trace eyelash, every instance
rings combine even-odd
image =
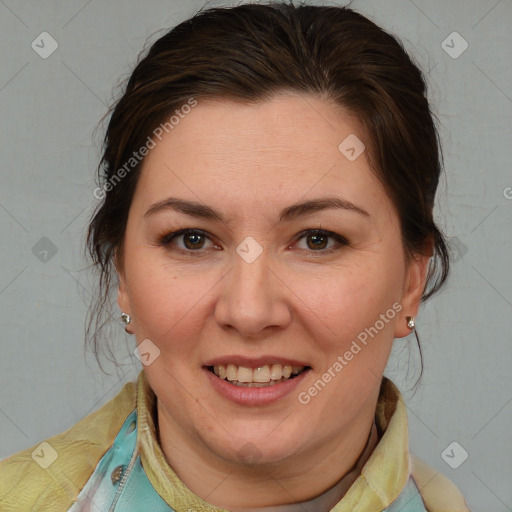
[[[341,247],[349,245],[348,240],[342,236],[330,231],[319,229],[307,229],[302,231],[297,235],[296,242],[308,235],[321,235],[335,240],[339,244],[333,248],[316,251],[309,250],[310,253],[322,255],[331,254],[341,249]],[[194,234],[204,236],[209,239],[210,238],[207,233],[201,230],[192,228],[185,228],[165,234],[159,240],[159,245],[166,247],[170,245],[173,240],[181,236],[189,234]],[[196,256],[199,256],[205,251],[201,249],[195,250],[177,248],[176,251]]]

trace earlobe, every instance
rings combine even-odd
[[[402,338],[410,334],[414,328],[414,323],[417,316],[426,284],[426,280],[431,256],[431,252],[429,251],[423,254],[415,253],[411,258],[408,265],[403,298],[401,302],[402,306],[395,328],[394,338]]]

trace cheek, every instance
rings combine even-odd
[[[185,273],[175,268],[149,257],[134,261],[130,268],[131,274],[129,294],[133,314],[137,324],[137,334],[139,339],[149,338],[158,345],[167,344],[167,340],[172,340],[173,352],[180,349],[180,345],[188,345],[187,340],[201,332],[202,325],[196,319],[201,310],[205,294],[213,287],[214,279],[208,277],[201,273]]]
[[[389,320],[381,330],[385,332],[392,330],[392,322],[395,312],[392,307],[400,298],[401,277],[399,265],[384,261],[380,258],[373,258],[372,262],[369,257],[366,262],[334,271],[325,279],[316,279],[307,275],[297,282],[297,294],[302,300],[301,309],[306,313],[311,311],[310,318],[316,325],[316,333],[322,336],[324,340],[337,348],[342,344],[348,343],[366,328],[373,326],[380,316],[391,310],[385,319]]]
[[[375,392],[375,386],[383,372],[388,360],[394,337],[394,327],[400,306],[400,289],[402,276],[399,264],[380,260],[364,266],[354,266],[351,271],[338,272],[323,289],[322,293],[310,295],[304,309],[311,308],[315,313],[315,340],[322,353],[322,363],[317,375],[318,379],[329,383],[325,386],[326,392],[321,392],[322,398],[315,402],[320,414],[333,419],[333,425],[337,425],[340,420],[335,418],[340,409],[347,411],[357,411],[363,402]],[[387,271],[381,272],[384,267]]]

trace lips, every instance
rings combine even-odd
[[[288,396],[306,379],[312,368],[306,365],[303,371],[288,378],[282,378],[279,380],[271,380],[268,382],[249,382],[231,381],[221,378],[212,371],[213,367],[204,367],[204,373],[213,390],[225,398],[240,405],[249,406],[267,406]]]

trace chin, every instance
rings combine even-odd
[[[299,434],[290,432],[272,432],[268,435],[261,434],[269,429],[266,428],[259,431],[255,431],[253,435],[248,435],[246,431],[240,431],[239,435],[233,434],[233,436],[217,440],[205,439],[204,442],[209,445],[211,450],[221,457],[235,464],[242,464],[254,467],[265,465],[277,464],[293,456],[298,452]],[[250,430],[254,430],[253,424]]]

